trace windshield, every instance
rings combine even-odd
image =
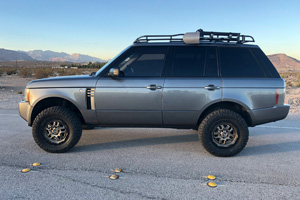
[[[108,66],[121,55],[124,53],[122,52],[124,52],[132,46],[130,46],[126,48],[122,51],[116,56],[108,62],[100,69],[98,70],[95,76],[97,76]]]

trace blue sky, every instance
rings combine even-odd
[[[104,59],[110,59],[132,43],[139,36],[147,34],[175,34],[195,31],[199,28],[210,31],[218,31],[239,32],[253,36],[260,47],[264,50],[266,54],[285,53],[300,60],[300,0],[294,0],[225,0],[198,0],[194,1],[186,0],[174,1],[164,0],[139,0],[125,1],[61,0],[0,0],[0,48],[16,50],[51,50],[61,52],[86,54]]]

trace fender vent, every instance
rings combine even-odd
[[[87,88],[86,91],[86,95],[87,109],[95,110],[95,101],[94,97],[95,93],[95,88]]]

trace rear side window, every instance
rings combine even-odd
[[[259,65],[253,55],[248,48],[230,47],[220,47],[220,53],[221,73],[222,77],[256,77],[260,78],[261,77],[265,77],[265,73],[264,72]]]
[[[261,49],[257,48],[252,48],[254,49],[250,49],[253,53],[259,63],[264,70],[268,75],[269,77],[278,78],[280,77],[276,69],[268,58],[263,52]]]
[[[217,77],[218,75],[217,58],[216,51],[216,47],[188,47],[184,46],[182,47],[176,47],[174,52],[173,63],[172,67],[171,76],[176,77]]]
[[[204,47],[176,47],[175,49],[173,62],[173,66],[171,74],[171,76],[178,77],[202,77],[204,74],[204,68],[206,52],[206,48]]]

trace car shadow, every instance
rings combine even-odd
[[[246,147],[239,155],[240,156],[249,156],[256,155],[271,154],[284,153],[289,152],[293,152],[300,151],[300,141],[294,141],[290,142],[285,142],[273,144],[267,144],[263,145]]]
[[[146,146],[158,145],[169,144],[183,143],[190,142],[198,142],[198,138],[197,134],[187,134],[185,135],[178,135],[162,137],[142,138],[138,139],[124,140],[108,142],[104,142],[98,141],[100,142],[95,144],[96,141],[93,141],[94,144],[86,144],[89,142],[85,142],[79,146],[74,147],[71,152],[97,151],[115,149],[131,148],[135,147]]]

